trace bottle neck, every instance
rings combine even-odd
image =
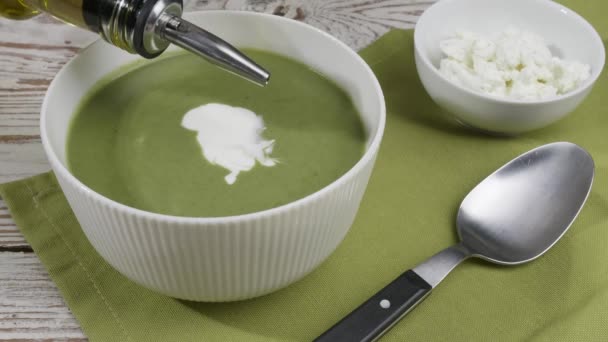
[[[100,34],[103,39],[114,45],[131,53],[137,53],[147,58],[155,57],[166,49],[169,43],[156,35],[155,31],[158,20],[163,13],[181,16],[182,10],[182,0],[83,0],[82,11],[84,20],[89,29]]]
[[[134,53],[133,44],[133,30],[136,11],[136,7],[140,1],[126,0],[83,0],[83,17],[88,27],[92,30],[99,33],[103,39],[116,46],[129,52]]]
[[[138,54],[146,58],[154,58],[163,52],[171,42],[212,62],[225,69],[261,85],[267,85],[270,76],[269,72],[244,55],[240,51],[218,37],[181,18],[182,10],[182,0],[0,0],[0,15],[16,19],[30,17],[39,11],[48,13],[68,23],[96,32],[108,42],[129,52]]]
[[[147,58],[155,57],[164,51],[170,43],[161,37],[156,31],[163,17],[172,16],[182,17],[182,0],[0,0],[0,16],[15,19],[25,19],[33,16],[41,12],[45,12],[67,23],[98,33],[106,41],[118,47],[131,53],[136,53]]]

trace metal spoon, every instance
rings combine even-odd
[[[461,242],[438,253],[412,269],[404,273],[315,340],[319,342],[362,341],[375,341],[429,294],[447,275],[456,266],[469,257],[476,257],[502,265],[517,265],[536,259],[554,245],[568,229],[580,211],[590,191],[594,175],[594,163],[590,155],[582,148],[572,143],[558,142],[536,148],[512,160],[477,185],[463,200],[457,216],[457,228]]]

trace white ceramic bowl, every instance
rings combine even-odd
[[[462,123],[486,131],[498,133],[515,134],[540,128],[555,122],[575,109],[588,94],[603,68],[605,60],[605,51],[601,38],[591,25],[580,16],[566,7],[549,0],[441,0],[425,11],[418,21],[415,30],[415,56],[418,73],[424,87],[436,103],[451,113]],[[563,58],[582,62],[591,65],[591,77],[576,90],[549,100],[535,101],[522,101],[503,99],[486,95],[458,86],[444,78],[437,69],[442,56],[439,46],[439,42],[459,30],[463,29],[484,34],[491,34],[500,32],[511,26],[537,33],[546,39],[554,53]]]
[[[355,52],[333,37],[303,23],[275,16],[241,12],[206,12],[190,13],[185,17],[240,47],[252,47],[285,55],[308,65],[333,80],[349,93],[360,113],[369,138],[365,153],[355,166],[339,179],[317,192],[297,201],[272,209],[245,215],[219,218],[191,218],[162,215],[131,208],[100,195],[75,178],[66,167],[66,137],[71,117],[84,94],[107,73],[138,58],[100,41],[94,43],[80,53],[61,70],[51,84],[44,100],[41,115],[42,142],[50,163],[69,202],[88,239],[101,256],[121,273],[139,284],[170,296],[196,301],[231,301],[259,296],[289,285],[311,271],[332,253],[347,233],[354,219],[369,179],[380,144],[385,124],[385,104],[379,83],[368,66]]]

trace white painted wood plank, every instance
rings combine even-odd
[[[38,135],[17,135],[3,136],[5,140],[0,146],[0,164],[3,172],[0,175],[0,183],[3,183],[25,178],[29,176],[50,170],[46,157],[40,143],[40,139]]]
[[[22,249],[26,249],[30,247],[25,240],[23,236],[19,231],[10,215],[10,213],[5,203],[0,198],[0,247],[3,249],[16,249],[14,250]],[[0,289],[2,285],[0,282]]]
[[[30,340],[77,341],[86,340],[77,322],[69,311],[55,286],[48,276],[47,272],[33,253],[1,252],[0,257],[0,340]]]

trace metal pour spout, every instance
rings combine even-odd
[[[237,75],[245,78],[259,85],[264,86],[268,84],[270,77],[270,73],[225,41],[205,30],[177,16],[165,12],[161,14],[157,23],[155,32],[159,37],[198,55],[218,66]]]

